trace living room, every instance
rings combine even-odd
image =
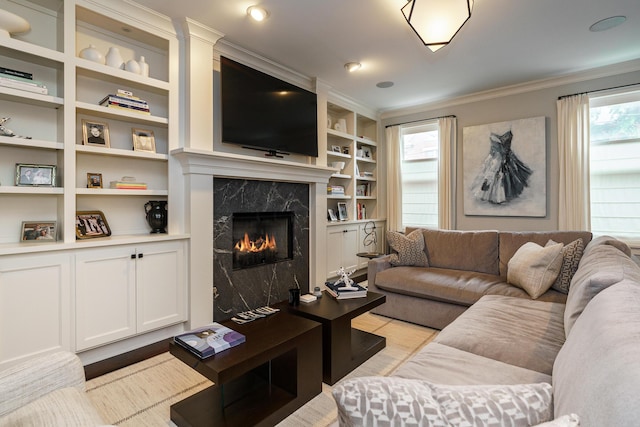
[[[303,289],[322,283],[338,268],[332,232],[352,232],[347,264],[365,272],[368,260],[354,256],[361,251],[365,224],[375,222],[379,251],[385,251],[385,229],[399,230],[389,223],[388,208],[395,198],[388,188],[387,127],[454,116],[458,142],[452,158],[453,197],[448,213],[454,230],[549,231],[560,230],[564,209],[558,189],[563,178],[558,150],[558,98],[581,93],[606,94],[625,87],[634,92],[640,79],[640,54],[636,46],[639,8],[634,2],[622,1],[594,6],[594,10],[578,19],[587,35],[581,44],[567,47],[590,59],[575,65],[565,58],[562,43],[540,42],[539,50],[549,51],[562,67],[522,66],[519,75],[497,70],[487,81],[470,71],[486,62],[498,61],[495,54],[465,50],[466,60],[446,81],[440,63],[461,59],[455,48],[467,49],[480,17],[486,26],[489,14],[509,20],[508,12],[494,13],[488,5],[476,4],[471,18],[447,46],[433,53],[423,45],[399,11],[403,4],[385,5],[370,16],[379,20],[391,9],[403,40],[422,56],[421,65],[392,66],[375,75],[348,73],[343,64],[361,60],[364,74],[373,69],[390,43],[372,36],[362,42],[376,47],[359,50],[346,40],[329,41],[326,28],[315,30],[315,43],[321,51],[335,49],[333,64],[339,71],[307,70],[320,60],[312,60],[296,46],[280,58],[264,47],[283,35],[274,30],[279,5],[274,5],[262,28],[247,20],[245,4],[241,14],[224,4],[214,4],[258,42],[241,44],[231,30],[218,26],[206,15],[162,1],[5,1],[0,7],[28,17],[32,30],[1,41],[9,69],[35,68],[49,90],[50,98],[24,97],[8,90],[1,99],[11,118],[4,126],[32,140],[2,137],[2,151],[7,153],[0,176],[5,219],[0,227],[0,274],[7,278],[8,298],[3,298],[1,367],[8,367],[24,359],[62,349],[78,352],[86,366],[159,342],[185,330],[210,322],[221,302],[216,256],[225,251],[215,246],[215,181],[227,180],[299,183],[309,190],[309,266]],[[295,154],[279,160],[222,141],[220,86],[220,57],[230,58],[318,95],[318,158]],[[544,152],[542,214],[492,215],[466,213],[464,130],[471,127],[543,117],[542,148]],[[95,104],[116,89],[131,89],[155,107],[150,118],[105,115]],[[149,62],[149,80],[126,69],[111,71],[79,55],[92,44],[105,56],[111,46],[120,45],[125,61]],[[51,188],[13,186],[17,164],[57,165],[58,183]],[[78,238],[77,212],[98,212],[106,216],[112,237]],[[18,241],[21,223],[53,219],[57,233],[56,242],[36,243]],[[348,221],[330,222],[326,210],[344,199],[327,197],[326,184],[338,180],[353,194],[346,204]],[[150,236],[144,205],[152,199],[168,203],[168,232]],[[358,163],[355,151],[365,145],[375,149],[375,180],[354,178]],[[109,125],[111,148],[84,144],[84,121]],[[108,293],[115,258],[137,264],[125,273],[127,285]],[[588,26],[602,18],[626,14],[627,22],[602,34],[588,33]],[[133,175],[150,186],[126,195],[107,184]],[[154,152],[131,150],[132,127],[137,138],[147,130],[155,131]],[[347,137],[335,127],[337,117],[347,110],[354,125],[373,133],[365,138],[348,125]],[[47,339],[37,345],[19,338],[21,325],[42,328]],[[523,64],[528,50],[499,45],[503,55]],[[350,178],[333,177],[332,161],[346,159]],[[375,196],[356,196],[355,183],[375,182]],[[344,140],[353,152],[346,157],[329,154],[336,142]],[[105,188],[91,188],[87,181],[91,172],[105,177]],[[175,278],[180,287],[167,286],[145,301],[167,277]],[[15,290],[25,270],[33,288]],[[366,220],[357,220],[359,198],[367,205]],[[349,26],[358,19],[350,4],[348,14],[326,13],[349,17]],[[405,72],[421,90],[406,88]],[[3,343],[17,339],[25,344],[8,349]],[[635,254],[640,254],[640,241],[628,240]],[[144,271],[143,260],[155,260],[154,268]],[[392,80],[394,85],[385,89],[374,85]],[[149,287],[141,286],[143,274],[150,276]],[[29,117],[35,117],[42,126],[30,127]],[[8,310],[31,303],[33,310]],[[56,289],[43,286],[55,276]],[[431,80],[427,87],[418,86],[418,81]]]

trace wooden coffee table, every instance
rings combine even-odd
[[[386,302],[386,296],[375,292],[367,292],[367,297],[342,300],[337,300],[323,290],[323,297],[311,303],[301,303],[297,306],[291,306],[286,302],[278,303],[277,307],[296,315],[322,323],[323,371],[323,381],[331,386],[348,373],[368,359],[386,346],[386,338],[353,328],[350,323],[352,319]]]
[[[222,323],[246,336],[246,342],[205,359],[201,359],[175,343],[170,344],[170,353],[212,381],[214,385],[171,406],[171,419],[177,426],[273,426],[288,416],[322,391],[322,329],[319,323],[282,312],[240,326],[228,320]]]

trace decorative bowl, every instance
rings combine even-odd
[[[30,30],[31,26],[27,20],[6,10],[0,9],[0,37],[9,37],[13,33],[21,33]]]
[[[341,171],[343,170],[345,166],[345,162],[337,161],[335,162],[331,162],[330,165],[333,168],[339,169]]]

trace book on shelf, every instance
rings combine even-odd
[[[201,358],[206,358],[238,345],[246,341],[246,337],[238,332],[217,322],[215,322],[179,335],[174,337],[174,342],[190,351]]]
[[[105,107],[115,109],[126,111],[131,111],[142,114],[150,115],[150,111],[147,109],[141,109],[136,107],[111,103],[104,105]]]
[[[0,74],[5,75],[9,75],[19,77],[30,80],[34,79],[33,78],[33,74],[24,71],[16,70],[11,69],[3,67],[0,67]]]
[[[123,105],[129,105],[140,108],[148,108],[148,104],[146,101],[134,99],[122,96],[117,95],[109,94],[102,99],[99,103],[99,105],[104,105],[108,103],[115,103]]]
[[[27,81],[23,81],[18,79],[11,76],[6,76],[0,75],[0,86],[5,87],[27,91],[34,93],[42,94],[47,95],[48,91],[47,87],[41,84],[37,83],[30,83]]]
[[[110,184],[110,188],[115,189],[125,189],[146,190],[147,188],[147,184],[145,183],[134,182],[124,181],[111,181]]]
[[[345,289],[345,285],[341,282],[337,284],[334,282],[327,281],[325,284],[327,292],[328,293],[335,298],[339,300],[345,299],[360,298],[367,296],[367,289],[358,284],[354,283],[350,287],[354,289]]]
[[[345,194],[345,190],[343,186],[335,185],[328,185],[327,189],[327,193],[331,195],[343,195]]]

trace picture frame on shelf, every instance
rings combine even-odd
[[[328,217],[329,221],[333,222],[337,222],[338,220],[338,218],[334,209],[330,208],[328,210]]]
[[[87,188],[103,188],[103,184],[102,175],[101,173],[87,173]]]
[[[362,150],[362,156],[363,158],[368,160],[372,160],[372,154],[371,149],[367,147],[363,147]]]
[[[349,155],[350,151],[350,147],[348,146],[343,146],[342,149],[342,153],[346,155]]]
[[[76,238],[80,240],[103,237],[107,237],[111,235],[111,230],[107,222],[105,215],[100,211],[76,211]]]
[[[156,153],[156,149],[154,133],[152,130],[149,130],[133,128],[132,129],[133,150],[147,152]]]
[[[23,242],[39,243],[56,241],[57,225],[56,221],[23,221],[21,227],[20,241]]]
[[[46,186],[51,187],[55,186],[56,172],[56,165],[21,164],[16,164],[15,179],[15,186]]]
[[[333,145],[332,144],[331,149],[332,152],[341,153],[341,147],[337,145]]]
[[[347,204],[343,202],[339,202],[338,204],[337,202],[338,212],[338,219],[341,221],[345,221],[349,219],[348,217]]]
[[[109,128],[107,123],[104,123],[90,120],[82,119],[82,123],[83,145],[96,146],[107,148],[110,148]]]

